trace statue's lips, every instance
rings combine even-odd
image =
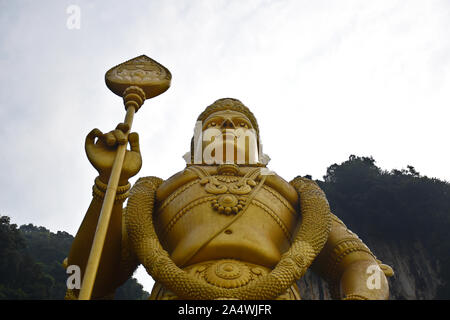
[[[236,140],[234,139],[238,137],[233,133],[232,133],[227,132],[222,134],[222,139],[227,142],[230,141],[230,142]]]
[[[228,150],[235,150],[238,154],[242,153],[245,154],[245,145],[242,145],[242,143],[239,143],[238,138],[239,137],[232,133],[224,133],[218,135],[214,137],[214,141],[213,141],[209,143],[210,147],[217,148],[221,146],[225,147]]]
[[[238,155],[246,155],[248,152],[253,154],[257,153],[256,149],[256,144],[252,144],[248,145],[248,141],[246,133],[249,134],[246,131],[237,129],[222,129],[221,131],[217,130],[216,134],[212,137],[210,142],[204,141],[204,148],[207,144],[209,148],[219,148],[223,147],[226,148],[227,152],[234,152]],[[247,150],[248,147],[251,150]]]

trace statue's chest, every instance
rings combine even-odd
[[[227,216],[231,217],[243,213],[247,208],[258,191],[254,189],[260,189],[262,185],[259,186],[256,180],[250,177],[243,177],[219,175],[209,175],[211,176],[200,177],[182,185],[179,187],[165,199],[159,203],[154,218],[157,229],[163,236],[171,231],[172,228],[183,218],[187,220],[199,214],[205,218],[207,217],[220,219]]]
[[[155,228],[163,245],[175,261],[181,264],[192,262],[225,257],[241,259],[251,262],[269,265],[276,262],[282,252],[289,247],[291,240],[299,219],[298,215],[294,207],[278,192],[264,183],[265,179],[258,175],[248,175],[244,176],[224,175],[201,175],[197,178],[181,185],[157,205],[156,212],[154,216]]]

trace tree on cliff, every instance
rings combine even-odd
[[[407,169],[386,171],[379,168],[372,157],[359,157],[352,155],[348,160],[339,165],[334,164],[329,167],[323,181],[317,181],[326,194],[333,212],[346,223],[348,227],[363,239],[370,239],[372,243],[376,243],[377,239],[385,241],[409,243],[420,241],[434,260],[437,269],[442,270],[441,275],[445,282],[438,292],[437,299],[450,299],[450,275],[444,271],[450,269],[450,204],[450,183],[420,175],[413,166],[407,166]]]
[[[14,224],[10,224],[10,217],[0,216],[0,299],[63,299],[65,295],[67,275],[61,263],[69,251],[73,238],[69,233],[59,231],[55,234],[43,227],[37,227],[31,224],[24,225],[19,228]],[[148,297],[148,293],[144,291],[142,287],[133,277],[117,290],[115,299],[144,299]]]

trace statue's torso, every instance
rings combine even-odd
[[[190,167],[167,180],[161,185],[157,192],[156,212],[154,216],[155,229],[164,248],[168,251],[175,263],[181,267],[185,267],[203,262],[224,259],[233,259],[265,267],[269,269],[274,267],[280,259],[282,253],[288,249],[300,221],[297,193],[293,187],[277,175],[261,176],[257,167],[241,167],[238,172],[226,170],[221,167],[197,167]]]

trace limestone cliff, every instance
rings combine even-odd
[[[388,279],[390,287],[390,299],[397,300],[401,299],[412,300],[426,300],[437,299],[438,288],[443,284],[439,262],[435,257],[430,256],[424,245],[419,241],[408,243],[404,242],[390,243],[386,243],[382,241],[370,241],[364,240],[378,258],[384,263],[389,265],[394,268],[395,275]],[[298,283],[302,298],[308,300],[324,300],[331,299],[328,284],[310,270],[306,274]]]

